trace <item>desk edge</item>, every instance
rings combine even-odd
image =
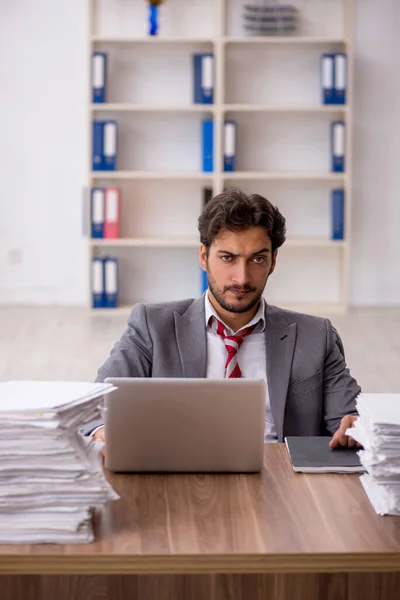
[[[306,573],[395,572],[400,571],[400,553],[383,552],[381,553],[343,553],[325,554],[321,553],[256,555],[252,554],[182,555],[123,555],[119,554],[103,555],[34,554],[20,555],[16,554],[0,555],[0,575],[7,575],[83,575],[87,574],[110,575],[180,574],[249,573]]]

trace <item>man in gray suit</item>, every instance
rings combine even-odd
[[[281,441],[288,435],[333,435],[330,446],[355,445],[344,433],[356,418],[355,400],[361,389],[346,366],[340,339],[329,320],[285,310],[267,304],[262,295],[268,279],[275,269],[279,249],[285,241],[286,228],[285,219],[269,201],[258,195],[248,196],[236,189],[221,193],[208,202],[199,218],[200,246],[200,265],[207,273],[209,289],[202,297],[167,303],[136,305],[131,312],[126,330],[99,371],[97,381],[110,377],[254,377],[266,379],[268,388],[265,419],[265,441]],[[104,440],[104,427],[94,431],[95,439]]]

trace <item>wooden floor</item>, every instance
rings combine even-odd
[[[113,344],[121,336],[127,319],[127,315],[96,315],[83,308],[38,307],[34,308],[0,308],[0,379],[94,380],[99,367],[106,358]],[[365,392],[400,392],[400,308],[394,309],[356,309],[345,315],[330,315],[331,320],[341,334],[345,347],[348,366]]]

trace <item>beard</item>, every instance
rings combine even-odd
[[[207,265],[207,270],[208,286],[210,291],[221,307],[225,310],[232,313],[245,313],[251,310],[259,303],[265,287],[269,274],[269,272],[266,277],[263,286],[258,289],[249,285],[239,286],[235,285],[220,287],[219,288]],[[229,291],[235,291],[246,292],[254,294],[249,300],[247,297],[237,297],[236,303],[229,302],[226,298],[226,293]]]

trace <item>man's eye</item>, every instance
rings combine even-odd
[[[229,255],[222,255],[221,258],[223,261],[228,262],[233,258]]]
[[[259,257],[254,257],[254,262],[258,263],[256,264],[261,264],[265,262],[265,257],[261,256],[257,256]]]

